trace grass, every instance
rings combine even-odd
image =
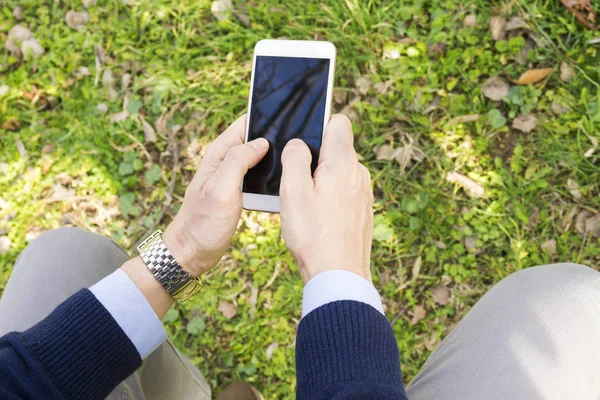
[[[20,60],[0,51],[0,84],[11,88],[0,99],[0,198],[0,233],[12,241],[9,251],[0,255],[0,293],[20,252],[38,233],[69,223],[110,236],[131,252],[136,241],[156,222],[169,191],[173,160],[168,131],[176,131],[179,159],[174,193],[159,226],[164,226],[176,212],[204,148],[228,123],[245,111],[249,87],[252,47],[263,38],[325,39],[338,46],[336,110],[350,114],[354,122],[356,148],[371,171],[376,199],[376,239],[373,244],[372,271],[399,344],[404,380],[410,382],[432,350],[489,287],[511,273],[533,265],[560,261],[584,263],[598,269],[600,254],[594,216],[599,214],[600,151],[584,157],[600,133],[600,60],[598,44],[586,44],[599,34],[581,27],[557,1],[506,2],[464,1],[307,1],[299,3],[270,0],[245,4],[252,27],[246,27],[234,16],[219,22],[210,12],[211,1],[106,1],[89,8],[89,22],[78,32],[64,23],[67,10],[84,11],[80,2],[19,2],[8,0],[0,12],[0,41],[17,22],[11,11],[20,3],[26,25],[45,49],[46,55]],[[230,252],[208,276],[202,294],[170,311],[165,319],[170,338],[203,372],[216,392],[235,379],[254,383],[269,398],[293,398],[295,387],[294,354],[295,333],[300,317],[302,283],[280,237],[278,216],[245,212]],[[484,96],[481,87],[491,75],[515,79],[529,68],[555,68],[549,77],[533,85],[512,88],[508,98],[495,102]],[[490,16],[521,17],[530,28],[511,39],[496,42],[491,39],[489,21]],[[410,141],[426,155],[403,168],[397,161],[376,158],[376,149],[386,143],[396,150]],[[485,188],[484,197],[470,197],[465,189],[446,180],[448,172],[458,172]],[[167,122],[156,143],[145,143],[141,115],[152,125],[160,118]],[[537,128],[528,134],[511,128],[513,118],[530,112],[538,118]],[[537,39],[523,66],[514,60],[533,33]],[[130,115],[126,120],[110,124],[108,115],[122,111],[125,96]],[[236,307],[237,315],[227,320],[218,309],[223,299]],[[560,79],[560,62],[570,65],[576,74],[568,83]],[[452,117],[481,114],[479,121],[450,125]],[[99,72],[96,67],[94,45],[101,45],[106,56]],[[114,97],[103,83],[104,70],[112,71]],[[476,27],[462,26],[465,15],[476,15]],[[132,76],[130,87],[123,89],[120,82],[126,73]],[[371,83],[362,93],[356,87],[361,77]],[[541,244],[555,240],[556,250],[542,251]],[[19,154],[17,141],[21,140],[28,154]],[[109,106],[106,114],[96,108],[101,102]],[[88,67],[89,76],[82,75],[79,67]],[[588,232],[580,233],[588,219]]]

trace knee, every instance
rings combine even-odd
[[[63,227],[45,232],[29,244],[26,250],[30,251],[38,249],[54,249],[60,253],[68,257],[73,253],[79,254],[83,251],[90,251],[94,252],[103,251],[107,251],[114,252],[117,247],[121,252],[125,252],[110,239],[95,233],[76,227]]]
[[[513,274],[506,278],[497,285],[500,290],[504,289],[513,293],[517,292],[527,297],[541,297],[546,298],[550,303],[555,302],[559,302],[567,298],[571,301],[578,298],[583,299],[590,295],[596,296],[600,294],[600,272],[586,266],[572,263],[561,263],[556,264],[540,266],[524,269]]]

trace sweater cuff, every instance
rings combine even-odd
[[[68,398],[104,398],[121,382],[135,371],[141,364],[141,358],[135,347],[111,315],[88,289],[82,289],[61,304],[46,318],[23,333],[23,340],[43,364],[61,392]]]
[[[302,319],[298,330],[296,352],[298,388],[319,388],[341,382],[377,382],[397,388],[402,386],[399,356],[395,335],[387,319],[374,308],[364,303],[355,301],[336,301],[316,309]],[[310,394],[304,398],[311,398]]]

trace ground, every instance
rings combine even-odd
[[[599,268],[600,150],[596,150],[600,127],[600,34],[582,25],[559,1],[379,1],[234,2],[235,11],[211,12],[211,1],[94,1],[70,2],[5,0],[0,13],[0,42],[5,42],[16,23],[30,30],[33,36],[20,37],[44,55],[0,51],[0,295],[21,250],[41,232],[69,224],[108,235],[133,254],[135,243],[152,229],[165,226],[176,212],[206,144],[246,109],[253,45],[263,37],[331,40],[338,48],[334,110],[346,114],[353,120],[356,150],[371,173],[376,197],[372,271],[399,344],[404,380],[409,383],[437,344],[491,285],[517,270],[539,264],[569,260]],[[203,372],[216,392],[235,379],[255,384],[269,398],[293,398],[295,389],[294,352],[295,334],[300,317],[302,283],[281,238],[278,216],[245,211],[230,251],[206,278],[202,294],[168,312],[165,321],[170,338]]]

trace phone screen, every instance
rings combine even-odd
[[[278,196],[282,171],[281,154],[288,141],[294,138],[301,138],[308,146],[312,154],[312,173],[316,169],[323,132],[330,59],[266,56],[257,56],[256,61],[249,124],[248,141],[261,137],[266,138],[270,144],[268,152],[258,165],[248,171],[243,184],[243,192]]]

